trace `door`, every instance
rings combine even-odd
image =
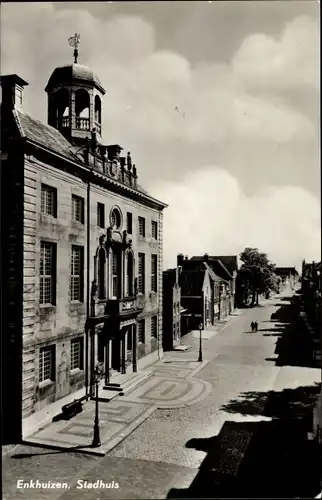
[[[112,339],[111,346],[112,351],[111,356],[112,368],[113,370],[120,371],[120,360],[121,356],[120,341],[119,337],[116,337]]]

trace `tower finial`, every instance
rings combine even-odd
[[[75,64],[77,63],[78,55],[78,48],[80,41],[80,35],[76,33],[75,34],[74,36],[69,38],[68,41],[70,46],[73,47],[74,47],[74,60]]]

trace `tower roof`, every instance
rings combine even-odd
[[[77,81],[84,83],[91,84],[95,87],[104,95],[106,92],[96,74],[89,68],[87,66],[76,63],[60,66],[55,69],[52,74],[45,89],[47,93],[52,87],[60,85],[69,84],[69,85]]]

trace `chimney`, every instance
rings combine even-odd
[[[17,74],[12,74],[8,75],[1,76],[1,87],[2,93],[1,112],[4,113],[10,112],[14,109],[18,109],[22,110],[23,100],[23,88],[29,84],[21,78]]]
[[[176,284],[179,284],[179,277],[182,271],[182,267],[181,266],[177,266],[176,269]]]
[[[183,254],[178,254],[177,257],[177,267],[180,266],[184,265],[183,264],[184,258]]]

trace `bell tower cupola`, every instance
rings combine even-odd
[[[100,143],[102,139],[102,98],[106,92],[99,79],[89,67],[78,64],[80,35],[76,34],[68,40],[70,46],[74,48],[74,60],[73,64],[66,65],[57,67],[52,74],[45,89],[48,95],[48,124],[56,128],[72,143],[81,145],[86,143],[87,139],[91,137],[92,132],[96,131],[97,139]]]

